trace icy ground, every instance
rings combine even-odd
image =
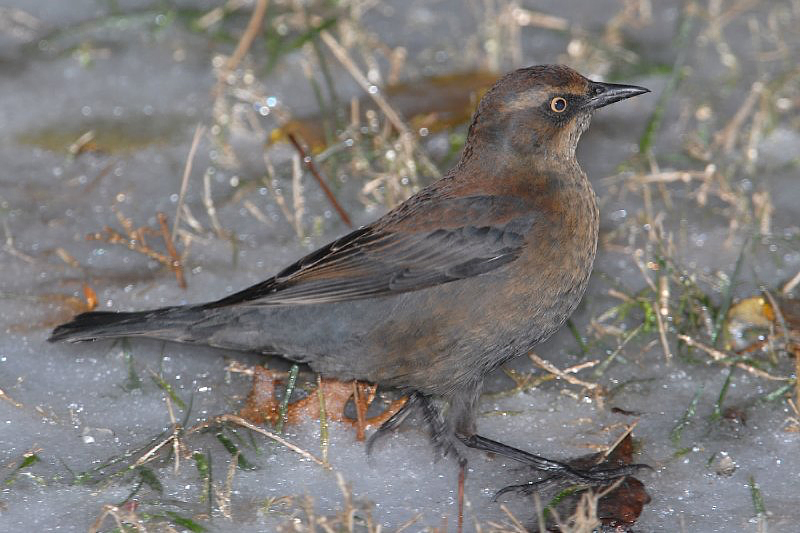
[[[144,9],[144,18],[42,43],[42,36],[109,12],[111,2],[10,0],[4,3],[39,18],[41,24],[25,31],[0,30],[0,215],[8,243],[0,258],[0,444],[0,531],[87,531],[105,504],[118,504],[132,491],[132,482],[115,480],[97,485],[74,484],[74,474],[144,445],[171,425],[164,392],[150,377],[156,371],[192,409],[187,425],[240,408],[250,386],[249,377],[225,371],[231,358],[250,365],[262,361],[249,355],[146,341],[131,342],[130,361],[121,346],[105,343],[74,346],[45,344],[50,327],[71,316],[66,297],[81,297],[84,280],[97,291],[100,309],[128,310],[215,299],[265,278],[309,250],[345,232],[311,181],[306,181],[309,213],[324,215],[321,234],[300,244],[265,190],[252,193],[272,223],[260,223],[239,203],[221,201],[233,195],[232,183],[260,176],[256,163],[238,173],[218,171],[212,181],[222,226],[236,232],[238,248],[213,237],[193,245],[187,272],[189,291],[179,290],[171,273],[121,247],[84,239],[85,235],[118,223],[111,204],[138,223],[154,225],[157,210],[173,216],[182,169],[196,123],[210,121],[211,56],[226,49],[173,24],[151,32],[154,10]],[[656,469],[639,475],[652,499],[635,526],[636,531],[757,531],[750,479],[759,486],[771,531],[799,531],[800,433],[784,431],[790,411],[784,402],[752,402],[783,384],[736,371],[724,405],[742,407],[745,420],[708,421],[729,368],[691,363],[677,357],[667,364],[659,343],[635,342],[598,378],[589,371],[579,376],[612,387],[635,379],[600,406],[577,388],[554,380],[529,391],[481,403],[480,433],[546,456],[571,458],[610,443],[636,418],[634,434],[642,449],[635,459]],[[288,517],[264,510],[267,498],[309,495],[319,513],[330,514],[343,505],[336,472],[351,486],[354,498],[374,503],[373,517],[389,531],[420,513],[413,530],[456,523],[457,469],[452,460],[435,461],[424,430],[412,424],[380,443],[369,459],[351,427],[330,423],[330,472],[256,435],[259,451],[243,443],[241,450],[257,469],[235,472],[230,522],[217,511],[204,525],[219,531],[272,531]],[[748,186],[770,189],[775,205],[773,232],[788,239],[747,256],[734,293],[739,296],[755,295],[762,284],[774,288],[800,270],[796,236],[800,219],[800,188],[797,181],[798,130],[779,125],[759,142],[760,168]],[[391,46],[407,46],[410,62],[424,72],[428,61],[438,73],[470,67],[458,55],[461,45],[482,23],[458,1],[383,2],[364,21]],[[627,78],[655,93],[600,111],[579,150],[579,159],[598,189],[605,233],[642,209],[639,197],[609,194],[604,178],[631,155],[667,77],[652,74]],[[732,271],[742,245],[741,235],[726,243],[729,220],[710,209],[702,210],[676,186],[670,220],[685,236],[676,243],[683,260],[704,274]],[[22,135],[48,128],[79,134],[103,121],[126,126],[152,139],[125,151],[90,153],[75,158],[21,141]],[[512,462],[468,451],[466,527],[506,517],[491,496],[501,487],[525,479]],[[584,304],[573,318],[579,330],[617,301],[607,296],[608,288],[621,286],[633,293],[645,284],[628,252],[604,246]],[[145,485],[136,498],[186,516],[198,516],[209,507],[199,499],[197,470],[190,459],[174,474],[171,463],[155,467],[164,495]],[[730,117],[758,75],[751,60],[725,95],[708,88],[722,83],[717,53],[707,50],[693,59],[694,76],[686,91],[703,92]],[[634,35],[643,53],[670,64],[680,2],[655,2],[660,24]],[[612,1],[586,3],[529,0],[523,6],[561,16],[597,32],[620,7]],[[315,107],[294,52],[268,81],[279,100],[296,111]],[[525,29],[524,64],[563,61],[566,35]],[[610,352],[582,354],[566,328],[536,351],[561,369]],[[657,156],[678,150],[686,93],[668,108],[655,150]],[[200,143],[187,201],[196,215],[203,215],[201,175],[213,156],[208,141]],[[189,448],[212,451],[214,481],[223,483],[231,457],[213,437],[198,436],[188,439]],[[319,422],[309,420],[286,429],[288,440],[320,456]],[[342,200],[358,225],[380,214],[363,210],[352,186]],[[510,496],[501,500],[526,524],[534,517],[532,500]],[[697,411],[676,445],[669,436],[697,394]],[[500,371],[489,380],[489,390],[508,389],[512,383]],[[95,51],[88,66],[81,63],[80,39],[90,41]],[[13,474],[26,452],[34,450],[40,461]],[[731,475],[719,475],[718,463],[727,454],[736,466]],[[358,94],[353,82],[342,72],[337,74],[343,93]],[[120,11],[149,7],[148,2],[118,1]],[[735,29],[742,47],[749,46],[746,24]],[[534,368],[526,358],[510,365],[526,373]],[[80,265],[71,267],[56,250],[65,249]],[[139,388],[129,387],[131,366],[142,381]],[[611,406],[640,413],[634,417],[611,412]],[[75,47],[75,51],[47,51],[47,46]],[[197,2],[202,12],[217,3]],[[297,508],[277,503],[276,511]]]

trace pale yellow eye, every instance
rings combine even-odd
[[[567,107],[567,102],[564,98],[559,96],[552,99],[550,103],[550,107],[552,111],[557,113],[561,113],[565,111]]]

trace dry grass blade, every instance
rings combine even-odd
[[[305,458],[312,461],[317,464],[324,467],[325,463],[314,455],[293,444],[280,436],[262,428],[257,426],[238,416],[230,414],[226,414],[215,417],[196,426],[187,431],[187,434],[194,431],[205,428],[214,423],[228,422],[236,424],[263,435],[279,443]]]
[[[514,533],[528,533],[528,530],[524,526],[514,515],[508,508],[505,504],[501,504],[500,507],[503,512],[504,512],[511,522],[514,528]]]
[[[88,533],[98,533],[104,529],[103,524],[107,517],[111,516],[114,520],[119,531],[129,531],[131,525],[137,531],[141,533],[146,533],[147,531],[141,519],[131,510],[125,510],[113,505],[107,504],[103,506],[101,513],[92,525],[88,528]]]
[[[715,135],[714,145],[722,148],[723,152],[727,154],[732,152],[737,138],[742,129],[743,124],[753,109],[764,89],[764,84],[760,81],[756,81],[752,85],[749,93],[744,102],[734,116],[724,128]]]
[[[213,488],[217,503],[217,507],[222,515],[229,520],[233,519],[231,508],[231,498],[233,486],[233,481],[236,471],[239,459],[239,452],[237,451],[232,456],[229,464],[224,484],[222,483],[215,484]]]
[[[205,131],[205,127],[199,123],[195,130],[187,158],[185,163],[174,220],[170,241],[174,243],[184,205],[185,197],[188,187],[188,182],[191,172],[194,158],[201,138]]]
[[[678,334],[677,337],[688,345],[699,349],[709,355],[714,361],[721,362],[727,366],[731,364],[725,360],[733,359],[732,355],[704,344],[684,334]],[[776,381],[788,381],[786,377],[775,376],[764,371],[744,363],[740,361],[733,363],[733,365],[761,378]]]
[[[567,31],[570,26],[570,21],[564,18],[515,6],[512,10],[511,14],[515,22],[520,26],[529,26],[557,31]]]
[[[11,397],[2,389],[0,389],[0,399],[4,400],[12,405],[17,408],[22,408],[26,407],[22,403],[18,402]]]
[[[609,455],[631,434],[633,430],[638,424],[640,420],[636,420],[627,426],[625,431],[615,440],[615,442],[604,451],[598,461],[597,460],[598,464],[608,459]]]
[[[236,69],[250,48],[260,30],[269,4],[268,0],[256,0],[256,4],[251,15],[244,33],[237,44],[236,48],[226,63],[225,70],[229,72]]]
[[[373,85],[361,71],[350,57],[347,51],[326,29],[319,33],[321,38],[337,59],[346,69],[363,90],[369,95],[375,103],[386,116],[401,136],[402,137],[410,137],[411,133],[409,129],[401,117],[379,92],[372,90]]]
[[[31,264],[36,264],[36,259],[31,256],[20,251],[16,248],[13,236],[6,220],[4,218],[3,223],[6,238],[4,247],[2,248],[9,254]]]
[[[800,283],[800,271],[798,271],[796,275],[781,288],[781,292],[784,296],[788,296]]]
[[[600,386],[596,383],[593,383],[582,380],[570,375],[554,366],[553,364],[543,359],[534,352],[532,350],[528,355],[532,362],[546,371],[572,384],[581,386],[590,390],[596,389]]]
[[[184,275],[182,262],[173,243],[173,238],[170,236],[168,227],[166,214],[159,212],[157,215],[157,219],[161,230],[164,243],[171,260],[169,264],[175,275],[179,285],[181,288],[186,289],[187,285]]]
[[[353,78],[376,104],[399,134],[402,143],[409,156],[415,152],[415,143],[411,132],[400,115],[379,92],[375,90],[374,86],[356,65],[349,55],[347,51],[326,29],[319,33],[321,39]],[[416,150],[418,159],[435,178],[439,178],[440,174],[437,168],[420,150]]]
[[[203,195],[202,200],[205,208],[215,232],[219,238],[226,238],[225,232],[218,218],[216,208],[211,195],[211,169],[207,169],[203,178]]]
[[[117,217],[126,234],[124,236],[109,226],[104,227],[102,232],[97,232],[86,236],[86,240],[97,240],[124,246],[133,251],[144,255],[170,268],[174,273],[181,288],[186,288],[186,283],[183,271],[182,261],[172,242],[169,232],[166,215],[160,212],[156,214],[160,228],[158,232],[147,226],[134,228],[132,221],[116,211]],[[166,254],[154,250],[147,242],[146,235],[160,235],[167,250]]]

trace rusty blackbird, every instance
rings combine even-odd
[[[87,312],[56,328],[49,340],[75,342],[126,336],[139,336],[282,356],[292,361],[306,363],[322,375],[347,380],[357,379],[403,389],[411,400],[376,432],[376,436],[397,427],[413,409],[422,413],[432,429],[433,441],[445,455],[463,445],[501,454],[557,476],[581,482],[600,483],[631,472],[633,467],[604,470],[576,470],[565,463],[539,457],[476,434],[476,409],[485,375],[505,362],[528,351],[559,329],[577,306],[587,286],[598,240],[598,208],[592,186],[575,158],[576,145],[596,109],[649,91],[641,87],[592,81],[564,65],[543,65],[516,70],[502,77],[482,98],[469,128],[460,162],[446,175],[377,220],[313,252],[267,280],[214,302],[127,313]]]

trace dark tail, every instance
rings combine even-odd
[[[70,321],[55,328],[47,341],[52,342],[66,341],[71,342],[91,341],[97,339],[130,336],[143,336],[178,340],[182,332],[197,318],[198,312],[190,307],[168,307],[149,311],[135,312],[89,312],[78,315]]]

